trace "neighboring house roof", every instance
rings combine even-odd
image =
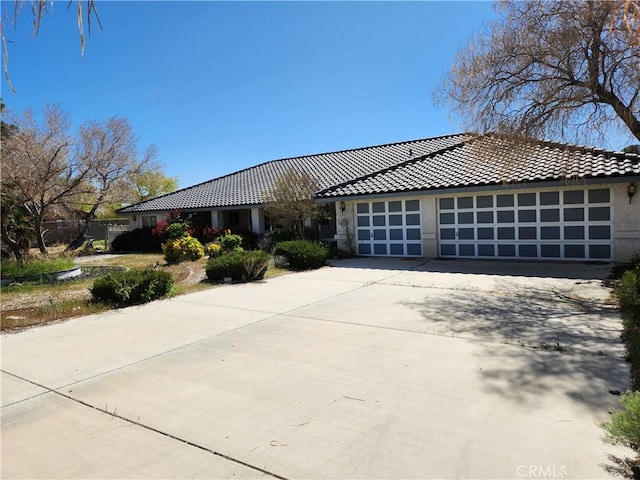
[[[640,156],[636,154],[608,151],[549,142],[536,141],[516,144],[506,138],[493,135],[479,136],[466,133],[271,161],[149,200],[120,209],[119,213],[131,213],[260,205],[266,191],[273,187],[275,180],[290,169],[306,173],[318,181],[320,189],[315,196],[326,199],[352,196],[501,184],[511,182],[535,182],[640,175]]]
[[[411,158],[420,157],[460,143],[471,136],[467,133],[443,136],[320,154],[303,156],[271,161],[149,200],[122,208],[119,213],[131,213],[161,211],[200,209],[212,207],[222,207],[256,205],[262,204],[265,193],[274,186],[274,181],[289,169],[307,173],[317,181],[321,189],[323,189],[382,170]]]
[[[372,174],[324,189],[316,193],[316,198],[329,198],[388,193],[418,191],[514,183],[553,181],[565,181],[640,175],[640,155],[541,141],[515,143],[503,137],[488,134],[421,157],[409,160]]]

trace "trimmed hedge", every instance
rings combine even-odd
[[[175,239],[187,236],[189,228],[189,224],[185,222],[177,222],[171,224],[166,227],[166,233],[169,239]]]
[[[215,240],[219,243],[221,247],[223,252],[228,252],[240,249],[243,242],[242,236],[237,234],[233,234],[229,231],[226,231],[224,235],[220,236]]]
[[[209,259],[206,266],[206,273],[209,280],[214,282],[221,281],[226,277],[230,277],[235,281],[250,281],[262,279],[268,267],[268,263],[270,258],[266,252],[260,251],[247,251],[235,250]]]
[[[114,273],[97,278],[94,282],[91,293],[94,300],[118,306],[124,306],[150,302],[168,295],[174,283],[172,275],[168,272],[149,269],[133,269]]]
[[[616,290],[623,319],[623,329],[622,338],[626,346],[626,356],[627,360],[630,364],[632,386],[636,390],[640,390],[640,265],[632,269],[628,270],[624,273]]]
[[[327,248],[321,244],[305,240],[295,240],[277,243],[274,249],[274,255],[278,255],[286,257],[288,263],[288,267],[293,270],[306,270],[319,268],[325,264],[328,252]]]

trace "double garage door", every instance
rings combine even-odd
[[[443,197],[438,199],[438,229],[440,256],[448,257],[596,260],[611,260],[613,254],[612,201],[610,189],[572,189],[542,192]]]
[[[437,199],[438,254],[442,257],[587,260],[610,261],[613,257],[613,203],[611,190],[600,188],[568,188],[540,192],[506,193],[445,196]],[[423,256],[422,219],[419,200],[409,200],[360,202],[356,203],[356,220],[357,250],[359,255],[394,256]]]

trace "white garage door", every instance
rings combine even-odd
[[[356,204],[356,230],[358,251],[358,255],[403,256],[422,256],[421,221],[419,200],[399,200],[395,201],[361,202]]]
[[[439,221],[439,248],[441,257],[454,257],[595,260],[611,260],[613,255],[612,198],[610,189],[578,189],[525,193],[514,193],[443,197],[438,199]]]

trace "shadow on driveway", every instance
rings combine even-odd
[[[342,260],[330,260],[328,265],[344,268],[350,268],[405,271],[410,270],[438,273],[509,276],[553,278],[565,278],[577,280],[603,280],[609,277],[613,263],[596,263],[541,261],[534,262],[503,260],[444,259],[406,258],[374,257],[361,257]]]
[[[621,325],[618,312],[614,305],[588,295],[593,286],[585,286],[585,296],[580,295],[582,290],[569,281],[564,289],[555,281],[540,280],[535,287],[525,288],[506,281],[497,283],[498,288],[487,292],[449,290],[446,295],[425,294],[423,301],[405,301],[404,305],[419,312],[428,329],[438,334],[487,342],[479,354],[479,358],[499,357],[502,361],[489,363],[480,373],[484,379],[483,386],[489,392],[533,405],[542,392],[554,391],[593,411],[602,407],[603,395],[609,397],[614,406],[618,398],[609,394],[609,390],[625,391],[628,387],[629,374],[627,364],[623,361],[624,349],[620,339]]]

